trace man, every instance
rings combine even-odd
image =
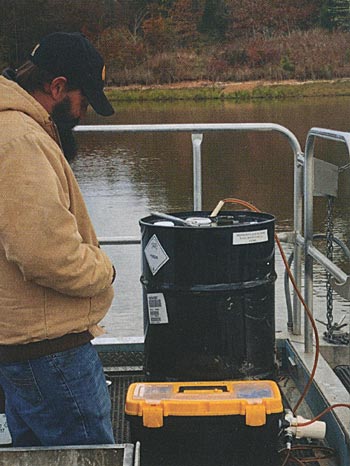
[[[98,324],[109,308],[113,297],[112,283],[116,274],[109,259],[100,248],[76,180],[62,151],[57,127],[71,129],[85,114],[89,103],[99,115],[113,115],[113,109],[103,92],[104,66],[101,56],[84,36],[78,33],[55,33],[46,37],[34,49],[29,60],[18,70],[0,77],[0,351],[0,383],[6,394],[6,415],[14,446],[103,444],[114,443],[110,417],[110,401],[101,364],[95,350],[90,341],[103,332]]]

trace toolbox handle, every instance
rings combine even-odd
[[[228,392],[228,389],[226,385],[195,385],[191,386],[180,386],[178,391],[179,393],[183,393],[187,391],[208,391],[219,390],[223,392]]]

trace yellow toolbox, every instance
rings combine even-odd
[[[213,452],[216,448],[221,452],[225,450],[246,451],[258,444],[259,451],[276,447],[279,430],[279,424],[283,411],[282,399],[278,386],[274,381],[264,380],[251,380],[247,381],[183,382],[168,382],[135,383],[129,387],[126,400],[125,410],[130,426],[132,442],[140,441],[145,448],[151,450],[155,448],[183,449],[187,448]]]

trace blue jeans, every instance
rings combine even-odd
[[[114,443],[111,421],[111,403],[102,366],[96,350],[90,342],[76,348],[20,363],[0,364],[0,383],[5,391],[6,401],[6,415],[14,446],[41,446],[110,444]]]

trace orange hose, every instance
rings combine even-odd
[[[282,453],[287,453],[281,466],[286,466],[291,462],[295,462],[298,464],[304,465],[307,463],[312,463],[321,461],[336,456],[335,450],[331,448],[323,446],[311,445],[310,446],[304,445],[295,445],[290,450],[284,449],[279,452]],[[299,451],[310,451],[316,452],[318,451],[323,453],[323,456],[318,455],[300,458],[300,459],[292,455],[292,452]]]
[[[287,450],[287,453],[285,458],[281,466],[286,466],[288,463],[290,458],[291,452],[290,450]],[[283,452],[286,450],[282,450]]]
[[[346,403],[338,403],[328,407],[313,419],[303,423],[298,423],[298,426],[301,427],[305,427],[310,425],[315,422],[319,419],[325,414],[330,411],[336,409],[334,408],[343,407],[350,409],[350,404]]]
[[[289,461],[296,463],[299,465],[304,466],[304,462],[301,460],[293,456],[290,456]]]
[[[274,236],[290,280],[291,280],[294,289],[306,312],[313,329],[315,338],[315,356],[312,370],[308,381],[298,401],[293,409],[293,413],[295,413],[304,399],[310,388],[315,375],[319,359],[320,349],[319,337],[317,327],[311,311],[307,305],[299,289],[298,288],[293,275],[288,264],[288,261],[286,257],[280,241],[275,233]],[[330,406],[313,419],[306,422],[298,424],[299,427],[305,427],[315,422],[328,412],[339,407],[345,407],[350,409],[350,404],[344,403],[339,403]],[[245,206],[251,210],[257,212],[262,212],[251,203],[235,198],[226,198],[220,202],[223,203],[233,203]],[[303,464],[296,458],[287,455],[282,466],[286,465],[288,461],[294,461]]]
[[[293,409],[293,413],[295,413],[304,399],[306,395],[309,390],[314,378],[317,367],[319,356],[320,348],[319,341],[319,337],[317,329],[316,324],[311,311],[307,305],[301,293],[298,288],[293,275],[288,264],[288,262],[280,242],[276,234],[275,235],[275,239],[279,249],[286,269],[289,277],[292,283],[294,289],[307,314],[313,329],[315,337],[315,356],[312,370],[308,381],[305,387],[303,392],[300,397]],[[221,201],[221,203],[233,203],[245,206],[251,210],[257,212],[261,212],[257,207],[250,203],[236,198],[226,198]]]
[[[289,267],[288,262],[280,242],[276,234],[275,239],[278,246],[285,266],[290,280],[291,280],[294,289],[306,312],[314,332],[315,340],[315,356],[313,365],[311,373],[308,381],[301,395],[293,409],[293,413],[295,413],[304,399],[309,390],[314,379],[318,363],[320,351],[320,345],[318,332],[314,318],[311,311],[307,305],[305,301],[298,288],[293,275]]]

